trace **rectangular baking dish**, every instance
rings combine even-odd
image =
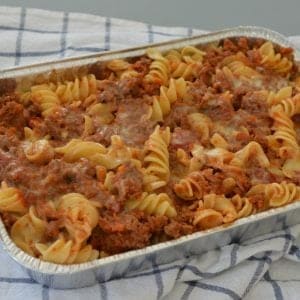
[[[231,225],[223,226],[199,232],[170,241],[147,247],[143,249],[128,252],[77,265],[61,265],[45,262],[30,256],[18,248],[11,240],[0,218],[0,238],[7,253],[28,272],[31,277],[38,282],[49,287],[62,289],[69,288],[78,288],[92,285],[96,283],[122,277],[133,271],[142,270],[155,266],[172,262],[178,259],[205,252],[231,243],[245,240],[274,231],[283,229],[300,222],[298,215],[300,214],[300,202],[296,202],[286,206],[270,210],[238,220]],[[83,75],[87,73],[99,62],[119,58],[125,58],[143,55],[148,45],[119,51],[114,51],[65,59],[58,61],[21,67],[0,71],[0,86],[8,86],[8,79],[12,79],[17,83],[17,87],[22,89],[34,84],[50,80],[60,80],[69,79],[77,75]],[[198,36],[151,45],[163,51],[188,45],[202,45],[218,41],[225,38],[243,36],[247,37],[262,38],[282,46],[295,48],[295,59],[300,61],[300,52],[283,36],[273,31],[263,28],[246,26],[233,28]]]

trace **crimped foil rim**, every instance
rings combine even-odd
[[[33,65],[17,67],[0,71],[0,79],[5,78],[15,78],[52,71],[53,68],[57,70],[81,66],[107,60],[118,58],[122,58],[143,55],[149,46],[156,47],[162,51],[168,50],[174,48],[179,48],[187,44],[191,45],[204,44],[217,41],[226,38],[243,36],[257,38],[262,38],[285,47],[293,47],[295,51],[295,55],[296,59],[300,59],[300,52],[288,39],[279,33],[265,28],[253,26],[240,26],[215,32],[194,36],[190,38],[186,38],[148,45],[117,51],[112,51],[99,54],[85,55],[68,58],[52,62],[41,63]],[[227,226],[221,226],[207,230],[194,233],[190,235],[184,236],[178,239],[146,247],[138,250],[134,250],[88,262],[75,265],[63,265],[46,262],[27,254],[17,247],[9,236],[1,218],[0,219],[0,235],[6,252],[17,262],[24,267],[45,274],[63,275],[72,274],[88,270],[92,270],[109,264],[123,261],[129,259],[147,255],[160,250],[181,245],[199,238],[234,229],[246,224],[250,224],[271,216],[287,213],[300,208],[300,202],[296,202],[283,207],[271,209],[236,221],[231,225]]]

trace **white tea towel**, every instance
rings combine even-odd
[[[263,236],[238,244],[233,244],[200,256],[196,256],[169,264],[158,265],[153,262],[153,268],[149,270],[125,275],[125,277],[85,288],[69,290],[56,290],[47,288],[35,282],[0,248],[0,299],[10,300],[41,299],[45,300],[114,299],[145,299],[253,299],[273,299],[296,300],[300,299],[300,224],[282,231]],[[41,10],[10,7],[0,7],[0,69],[11,67],[15,65],[27,64],[82,54],[122,48],[194,35],[204,31],[189,28],[161,27],[142,23],[75,13],[53,12]],[[293,42],[300,45],[300,37],[292,37]]]

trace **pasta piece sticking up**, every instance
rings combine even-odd
[[[234,154],[234,158],[231,160],[230,164],[235,166],[242,167],[246,165],[247,165],[247,163],[251,158],[256,160],[261,167],[265,167],[266,168],[270,166],[270,163],[268,158],[264,152],[261,146],[261,145],[256,142],[253,141],[249,143],[243,148]]]
[[[170,141],[170,131],[169,127],[162,131],[158,125],[145,144],[145,156],[144,161],[145,167],[144,184],[146,191],[151,191],[159,188],[166,185],[169,178],[170,173],[169,166],[169,155],[168,148]]]
[[[87,239],[90,235],[93,229],[98,223],[99,215],[97,208],[95,208],[91,202],[81,194],[77,193],[70,193],[65,195],[60,198],[57,207],[57,211],[61,213],[64,217],[65,222],[64,226],[65,226],[71,238],[77,243],[81,243]]]
[[[22,194],[21,191],[16,188],[12,187],[8,187],[6,183],[2,182],[0,189],[0,212],[10,212],[14,213],[25,214],[28,210],[25,204],[25,202]]]
[[[292,87],[288,86],[281,89],[276,93],[275,93],[272,91],[270,91],[268,96],[267,101],[268,105],[270,106],[278,104],[284,100],[291,97],[292,95]]]
[[[213,209],[221,213],[223,217],[223,221],[224,223],[228,223],[232,222],[237,219],[238,215],[236,209],[231,200],[231,198],[227,198],[223,195],[210,194],[206,194],[203,198],[203,208],[208,209]]]
[[[70,240],[66,240],[63,236],[60,236],[55,242],[46,244],[40,243],[36,243],[36,248],[40,254],[40,259],[51,262],[61,264],[72,264],[85,262],[93,260],[99,258],[99,251],[92,249],[91,245],[83,246],[82,248],[78,245],[74,244],[74,242]]]
[[[124,142],[122,141],[121,137],[117,135],[113,135],[111,138],[111,144],[106,153],[100,154],[97,157],[97,163],[100,164],[106,168],[110,170],[110,169],[114,169],[123,164],[130,161],[132,162],[139,167],[140,165],[140,161],[136,159],[133,158],[133,153],[132,148],[126,146]]]
[[[254,210],[253,206],[249,199],[250,198],[242,197],[238,194],[231,198],[231,200],[232,202],[235,207],[238,214],[238,218],[246,217],[252,214]]]
[[[182,78],[180,78],[176,80],[174,79],[170,79],[169,86],[170,87],[161,86],[160,90],[160,94],[159,97],[155,96],[153,97],[152,114],[151,119],[154,121],[159,122],[163,121],[164,116],[168,115],[170,113],[171,109],[171,104],[177,100],[179,99],[183,99],[187,98],[187,88],[186,81]]]
[[[102,161],[99,157],[99,155],[106,153],[106,148],[102,145],[98,143],[94,142],[83,141],[78,139],[72,139],[71,141],[64,146],[55,148],[55,152],[56,152],[63,155],[65,161],[69,162],[73,162],[77,161],[81,158],[86,158],[91,161],[95,163],[99,163]]]
[[[283,158],[290,158],[296,155],[299,151],[299,146],[296,137],[296,133],[293,122],[289,116],[285,113],[283,109],[280,105],[276,105],[271,108],[269,112],[270,117],[274,120],[273,127],[275,131],[272,135],[268,137],[269,147],[274,150],[278,152],[279,156]]]
[[[61,83],[57,84],[57,86],[55,92],[57,96],[58,96],[62,103],[71,103],[75,101],[82,101],[86,99],[88,97],[94,94],[96,94],[97,88],[97,81],[96,77],[92,74],[87,75],[80,78],[77,78],[73,81],[68,81]]]
[[[265,42],[259,49],[259,53],[260,53],[262,57],[261,64],[267,69],[269,69],[280,74],[287,74],[291,69],[293,65],[293,63],[285,57],[284,57],[279,53],[276,54],[272,43],[270,42]]]
[[[280,183],[260,184],[254,186],[248,191],[247,196],[262,195],[264,200],[264,209],[271,207],[277,207],[285,205],[294,201],[300,201],[300,187],[295,185],[294,183],[288,183],[284,181]]]
[[[230,78],[232,75],[235,76],[240,77],[245,80],[248,80],[254,77],[260,77],[261,75],[255,70],[247,65],[247,59],[244,54],[240,53],[237,53],[239,54],[229,56],[224,59],[223,62],[223,70],[228,76],[231,72]]]
[[[112,103],[98,103],[91,105],[87,110],[88,115],[90,115],[97,123],[102,124],[108,124],[112,122],[114,118],[114,115],[112,114],[113,110],[113,106]]]
[[[115,59],[107,63],[107,68],[113,71],[117,76],[117,77],[121,79],[133,77],[137,77],[139,74],[138,72],[133,69],[131,64],[126,61],[122,59]]]
[[[37,216],[36,210],[33,206],[29,208],[29,212],[17,220],[13,225],[11,229],[11,235],[12,239],[16,244],[20,248],[27,253],[31,255],[34,255],[36,251],[35,248],[35,243],[39,242],[43,239],[46,229],[46,222],[42,220]]]
[[[36,141],[30,142],[25,142],[24,145],[24,152],[27,159],[31,162],[38,164],[45,164],[49,162],[54,156],[54,151],[48,141],[44,139],[41,139]]]
[[[137,209],[143,211],[148,214],[156,215],[161,216],[166,216],[170,218],[175,217],[177,214],[176,210],[172,203],[171,199],[169,197],[166,193],[154,194],[143,193],[141,197],[142,198],[127,201],[125,205],[126,209],[130,210]]]
[[[207,229],[219,226],[219,225],[223,224],[223,217],[221,213],[213,209],[208,208],[206,209],[199,209],[195,214],[193,221],[193,225],[198,227],[202,229]]]
[[[187,46],[183,48],[182,47],[181,53],[182,57],[185,62],[190,64],[193,63],[197,62],[201,62],[203,61],[203,57],[207,54],[205,52],[193,46]]]
[[[194,75],[194,66],[193,64],[189,64],[183,61],[182,56],[179,51],[175,50],[170,50],[165,56],[165,57],[169,62],[171,75],[169,76],[172,78],[182,78],[186,80],[190,79],[195,76]]]
[[[45,117],[53,113],[53,112],[60,104],[60,100],[56,93],[53,91],[50,85],[37,85],[32,87],[31,88],[31,98],[32,102],[37,104],[40,108],[43,116]]]
[[[164,58],[160,51],[154,48],[149,48],[148,50],[147,48],[147,53],[148,57],[152,59],[153,61],[150,66],[150,70],[148,74],[145,76],[145,80],[149,82],[154,82],[158,83],[162,85],[167,85],[169,79],[170,73],[170,69],[168,59]]]
[[[173,186],[174,191],[179,198],[186,200],[193,200],[198,199],[198,200],[202,199],[203,195],[203,191],[205,188],[205,181],[202,174],[196,171],[189,174],[189,175],[182,179],[177,183]]]
[[[203,114],[199,113],[193,113],[188,115],[187,119],[189,124],[194,131],[198,136],[199,137],[201,142],[207,143],[209,140],[210,136],[210,132],[213,126],[211,119],[207,116]]]
[[[287,98],[282,99],[275,107],[283,111],[287,116],[291,118],[292,117],[295,115],[300,113],[300,96],[298,93],[297,95],[293,97]]]

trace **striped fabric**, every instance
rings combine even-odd
[[[300,299],[300,224],[291,228],[244,242],[237,241],[230,245],[210,252],[200,256],[195,256],[169,264],[157,265],[155,256],[151,257],[152,269],[137,273],[128,274],[121,278],[86,288],[71,290],[54,290],[40,285],[34,281],[0,248],[0,299],[10,300],[41,299],[45,300],[114,299],[216,299],[277,299],[296,300]],[[82,14],[75,13],[53,12],[34,9],[26,9],[17,7],[0,7],[0,69],[21,65],[71,56],[127,47],[189,36],[203,32],[189,28],[161,27],[142,23]],[[292,37],[294,42],[300,46],[298,37]]]

